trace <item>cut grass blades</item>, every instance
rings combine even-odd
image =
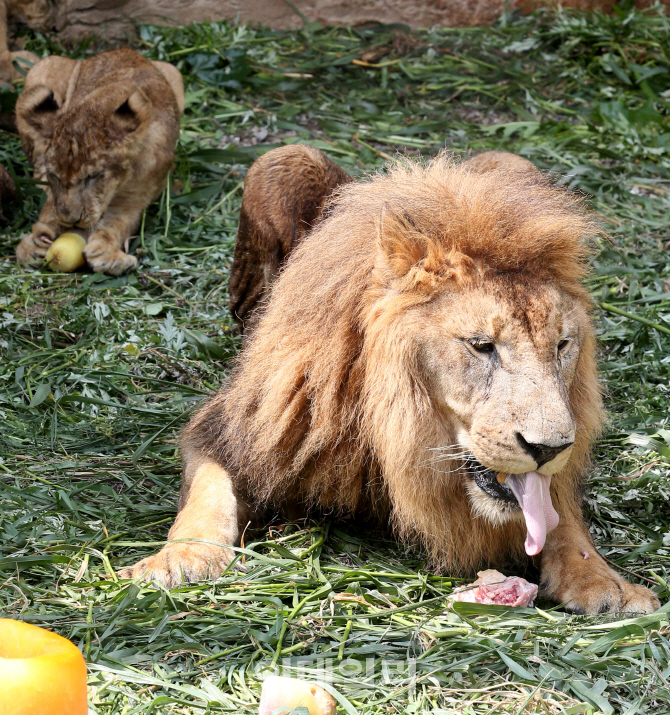
[[[89,661],[92,711],[101,714],[256,712],[262,674],[275,662],[286,674],[322,680],[337,697],[341,713],[666,713],[669,701],[670,648],[667,610],[639,619],[570,617],[546,604],[517,611],[461,604],[446,612],[445,600],[459,580],[426,572],[422,554],[345,523],[284,525],[245,538],[246,574],[231,570],[216,584],[186,585],[172,592],[116,581],[114,571],[161,547],[175,513],[179,480],[177,433],[196,404],[223,381],[240,346],[227,311],[227,284],[244,174],[256,156],[274,146],[301,141],[320,147],[353,174],[373,171],[398,151],[429,156],[446,147],[458,152],[500,149],[518,152],[588,195],[615,239],[595,253],[590,287],[596,303],[610,426],[598,448],[586,496],[593,534],[602,552],[625,576],[653,585],[663,600],[668,598],[670,465],[667,414],[670,336],[669,159],[667,19],[655,11],[596,15],[548,10],[506,20],[494,27],[409,32],[403,27],[320,28],[278,32],[217,23],[174,29],[142,28],[137,46],[151,58],[174,61],[185,75],[187,103],[171,193],[147,211],[133,248],[142,256],[141,271],[123,278],[18,269],[9,256],[38,213],[42,195],[31,179],[17,138],[4,132],[0,158],[17,176],[22,202],[10,208],[1,244],[0,300],[0,596],[4,614],[54,629],[78,643]],[[27,48],[41,53],[65,51],[41,36],[28,38]],[[2,92],[0,107],[10,106],[16,95]],[[68,54],[86,56],[85,44]]]

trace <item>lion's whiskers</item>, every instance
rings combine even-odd
[[[431,471],[440,474],[447,475],[456,473],[462,471],[466,469],[466,465],[462,462],[460,465],[452,469],[448,469],[446,470],[437,468],[433,465],[430,466]]]
[[[420,463],[420,466],[432,465],[436,465],[452,461],[462,463],[466,460],[466,455],[446,455],[442,456],[433,457],[429,458]]]
[[[454,444],[435,447],[428,447],[427,451],[437,453],[430,456],[421,463],[421,466],[430,466],[442,463],[448,461],[464,460],[471,456],[471,453],[460,444]],[[441,472],[445,474],[450,472]],[[456,451],[449,451],[451,450],[458,450]]]

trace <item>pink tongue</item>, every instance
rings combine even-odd
[[[533,556],[539,554],[544,546],[547,534],[557,527],[559,521],[559,517],[552,504],[550,492],[551,477],[532,472],[509,476],[507,482],[510,487],[523,511],[527,529],[525,548],[527,554]]]

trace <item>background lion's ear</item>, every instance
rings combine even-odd
[[[60,103],[52,90],[45,85],[36,85],[23,93],[19,98],[16,105],[17,119],[19,123],[23,122],[44,138],[50,138],[53,134],[56,120],[60,107]]]
[[[408,289],[434,287],[443,282],[461,279],[479,272],[475,262],[469,257],[453,249],[444,246],[441,241],[426,234],[419,229],[416,222],[408,212],[398,213],[384,206],[378,222],[377,237],[387,272],[391,278],[402,281],[402,288],[396,284],[395,288]]]
[[[122,132],[129,133],[133,133],[142,126],[147,124],[153,119],[153,105],[150,99],[142,90],[138,88],[133,91],[130,95],[118,104],[112,114],[112,120]]]

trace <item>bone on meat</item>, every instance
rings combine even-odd
[[[495,570],[478,571],[478,578],[474,583],[457,588],[448,600],[453,601],[512,606],[512,607],[533,606],[538,590],[538,586],[530,583],[521,577],[507,577]]]

